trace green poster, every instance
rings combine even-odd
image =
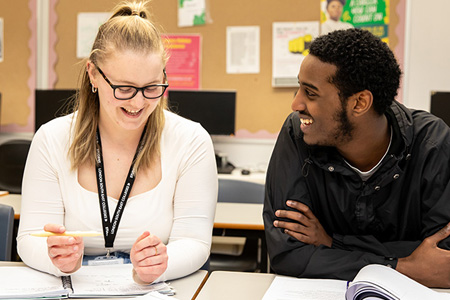
[[[365,29],[371,31],[375,35],[381,38],[386,42],[388,41],[389,9],[389,0],[347,0],[343,8],[343,13],[341,19],[344,22],[352,23],[354,27]]]

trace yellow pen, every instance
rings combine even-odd
[[[56,233],[45,231],[38,231],[40,232],[30,233],[31,236],[41,237],[60,236],[64,236],[83,237],[88,237],[101,236],[102,234],[101,232],[93,231],[67,231],[63,233]]]

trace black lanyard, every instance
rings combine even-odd
[[[143,147],[143,139],[146,128],[143,131],[126,180],[113,216],[112,220],[110,219],[108,206],[107,195],[104,171],[100,133],[97,126],[97,146],[96,150],[97,154],[96,165],[96,172],[98,192],[102,217],[103,231],[105,242],[105,248],[108,249],[108,255],[109,253],[109,248],[113,248],[114,241],[117,233],[119,223],[125,206],[135,180],[134,165],[136,159]]]

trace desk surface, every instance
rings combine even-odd
[[[213,271],[209,277],[206,283],[201,290],[196,299],[197,300],[208,300],[212,299],[217,300],[227,300],[231,299],[236,300],[258,300],[262,299],[266,291],[269,287],[275,277],[275,274],[261,273],[215,271]]]
[[[239,169],[234,169],[231,174],[218,174],[218,178],[221,179],[226,179],[237,180],[253,182],[261,184],[265,184],[266,173],[264,172],[252,172],[248,175],[242,175],[241,171],[243,170]]]
[[[179,279],[168,281],[169,284],[175,288],[176,292],[175,296],[177,300],[188,300],[195,299],[195,297],[202,287],[206,280],[208,276],[208,272],[205,270],[198,270],[198,271],[188,276]],[[0,266],[24,266],[24,263],[20,262],[6,262],[0,261]],[[125,299],[130,299],[129,297],[125,298],[101,298],[104,299],[112,299],[116,300]],[[89,298],[83,298],[88,300]]]
[[[20,219],[21,203],[21,195],[19,194],[5,194],[7,195],[2,195],[0,198],[0,203],[3,204],[8,205],[13,207],[15,216],[15,219]]]
[[[237,203],[231,203],[219,202],[216,207],[216,211],[214,223],[214,228],[236,229],[257,230],[264,230],[264,226],[262,216],[263,204]]]
[[[238,229],[257,230],[264,230],[264,228],[262,216],[263,204],[233,203],[217,203],[216,212],[214,223],[214,228]],[[0,203],[14,207],[15,219],[20,219],[21,203],[21,195],[17,194],[9,194],[0,197]]]
[[[226,300],[230,299],[237,300],[258,300],[262,299],[273,280],[278,275],[267,273],[230,272],[226,271],[213,271],[195,300],[207,300],[211,299],[218,300]],[[450,293],[450,289],[432,289],[440,293]]]

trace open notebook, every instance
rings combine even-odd
[[[360,300],[364,299],[379,300],[423,300],[427,299],[440,300],[450,300],[450,293],[440,293],[424,286],[411,279],[391,268],[381,265],[368,265],[361,269],[352,282],[340,280],[326,279],[308,279],[279,276],[276,277],[269,288],[266,292],[262,300],[273,300],[277,299],[290,300],[298,299],[307,300],[326,300],[330,299],[337,300]]]
[[[48,299],[71,298],[131,296],[143,295],[153,291],[157,291],[164,294],[172,294],[174,293],[170,286],[163,282],[149,285],[140,285],[134,282],[132,278],[132,264],[122,264],[120,265],[90,266],[83,266],[76,272],[69,276],[58,277],[32,269],[26,266],[5,266],[0,268],[0,299],[26,299],[37,298]]]

